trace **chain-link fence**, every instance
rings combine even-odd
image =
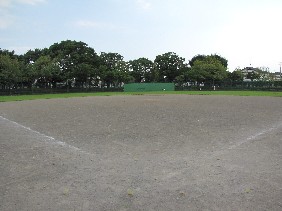
[[[178,91],[211,90],[243,90],[266,91],[282,91],[282,81],[251,81],[249,82],[231,82],[233,83],[227,82],[217,83],[213,86],[212,84],[204,83],[199,84],[195,85],[196,84],[187,83],[183,85],[175,84],[175,90]],[[0,95],[4,96],[5,95],[21,95],[44,94],[68,93],[100,92],[123,92],[125,88],[121,87],[115,88],[114,87],[108,88],[101,88],[97,87],[87,88],[67,88],[24,88],[0,89]]]
[[[50,94],[69,93],[76,93],[95,92],[122,92],[123,90],[123,88],[67,88],[54,88],[50,89],[46,88],[26,88],[22,89],[0,89],[0,95],[24,95],[43,94]]]
[[[193,85],[186,85],[188,84],[182,85],[176,85],[175,90],[179,91],[184,90],[212,90],[244,90],[265,91],[282,91],[282,81],[251,81],[245,82],[247,81],[243,82],[227,82],[215,83],[215,85],[208,83],[204,83],[196,85],[192,84]]]

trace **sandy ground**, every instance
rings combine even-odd
[[[152,96],[138,96],[88,97],[82,98],[56,99],[3,103],[0,104],[0,210],[118,210],[122,211],[133,210],[282,210],[282,98],[268,97],[197,96],[178,95]]]

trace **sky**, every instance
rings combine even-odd
[[[279,65],[282,60],[282,0],[76,0],[0,0],[0,49],[14,50],[18,54],[23,54],[30,49],[49,47],[64,40],[73,40],[85,42],[98,53],[105,52],[119,53],[123,56],[125,61],[136,59],[143,57],[154,60],[156,56],[169,52],[173,52],[182,57],[188,62],[194,56],[200,54],[217,54],[227,59],[229,64],[228,68],[230,72],[237,68],[243,68],[248,66],[259,67],[268,67],[271,72],[279,72]]]

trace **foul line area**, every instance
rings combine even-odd
[[[282,122],[279,122],[279,123],[267,129],[263,130],[260,132],[250,136],[250,137],[247,138],[232,145],[227,149],[230,149],[231,150],[236,148],[242,145],[247,143],[258,139],[276,130],[278,130],[282,128]]]
[[[53,137],[49,136],[25,126],[14,121],[8,119],[2,116],[0,116],[0,120],[8,122],[12,124],[25,130],[38,135],[44,138],[44,141],[48,143],[53,144],[67,148],[75,151],[79,151],[79,152],[84,154],[91,155],[91,153],[86,152],[79,148],[58,140]],[[227,150],[231,150],[235,149],[240,146],[247,143],[258,139],[265,135],[266,135],[274,131],[282,128],[282,122],[279,122],[279,123],[275,125],[270,128],[264,130],[260,132],[250,136],[245,139],[244,139],[233,144],[227,148]],[[218,151],[222,151],[222,148],[221,150]]]
[[[32,129],[16,122],[8,119],[2,116],[0,116],[0,120],[8,122],[18,127],[30,132],[38,135],[42,137],[46,143],[48,143],[64,147],[75,151],[79,151],[79,152],[84,154],[91,155],[90,153],[86,152],[81,149],[74,146],[68,144],[62,141],[60,141],[52,137],[39,132]]]

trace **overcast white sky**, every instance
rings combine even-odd
[[[29,49],[49,47],[53,43],[68,39],[85,42],[97,52],[117,52],[124,56],[126,61],[143,57],[154,60],[156,56],[168,52],[174,52],[185,58],[187,62],[194,56],[198,54],[212,54],[216,53],[226,58],[229,62],[229,70],[233,71],[237,66],[242,68],[251,64],[255,67],[268,66],[272,72],[279,71],[279,64],[282,60],[282,0],[81,0],[77,1],[65,0],[0,0],[0,48],[14,50],[19,54],[23,54]]]

